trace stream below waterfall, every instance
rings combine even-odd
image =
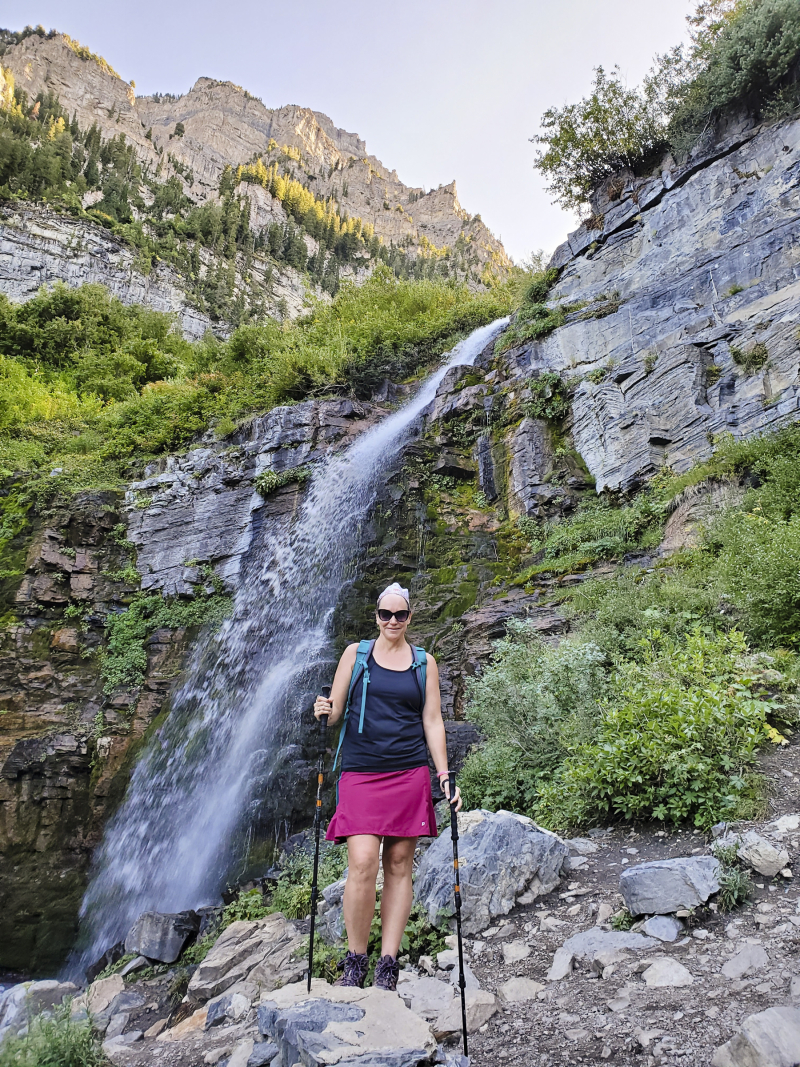
[[[144,911],[174,912],[216,903],[247,838],[256,808],[275,786],[292,745],[298,738],[302,712],[334,663],[330,624],[343,587],[357,566],[362,530],[380,489],[424,409],[431,403],[446,372],[455,365],[469,365],[507,324],[504,318],[473,332],[455,348],[441,367],[427,378],[410,401],[318,467],[289,530],[276,534],[267,524],[255,529],[237,588],[233,613],[219,631],[202,638],[164,724],[153,733],[133,772],[125,798],[109,824],[94,859],[91,879],[81,909],[82,927],[74,964],[82,970],[123,937]]]

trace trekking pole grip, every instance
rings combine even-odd
[[[321,715],[319,719],[320,731],[320,737],[324,740],[328,722],[329,712]],[[326,685],[321,687],[321,695],[326,699],[330,699],[331,690],[331,686]]]

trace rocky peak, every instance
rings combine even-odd
[[[191,198],[200,201],[217,197],[221,175],[227,165],[234,168],[260,157],[310,189],[318,200],[335,201],[340,214],[363,219],[385,243],[400,244],[427,258],[438,258],[457,245],[465,267],[477,278],[487,266],[504,271],[511,263],[505,251],[478,216],[470,217],[459,205],[454,182],[431,191],[409,187],[372,154],[358,134],[338,128],[326,114],[295,104],[269,109],[261,100],[234,83],[201,76],[189,91],[179,97],[166,96],[136,97],[133,89],[101,61],[78,55],[64,34],[44,38],[35,33],[7,49],[1,62],[31,99],[41,92],[52,92],[85,130],[96,124],[105,139],[123,134],[136,148],[140,161],[163,178],[174,172],[186,179]],[[281,217],[280,205],[265,215]]]

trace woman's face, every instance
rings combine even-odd
[[[376,613],[376,622],[382,634],[391,640],[396,640],[404,635],[410,621],[411,615],[405,622],[399,622],[394,616],[386,623],[382,622]],[[388,594],[380,600],[378,608],[394,612],[409,609],[409,605],[402,596],[395,594]]]

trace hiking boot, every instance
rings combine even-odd
[[[369,966],[368,958],[366,954],[355,953],[348,951],[344,958],[338,964],[336,968],[343,971],[342,976],[335,981],[334,985],[339,986],[363,988]]]
[[[388,991],[396,991],[400,967],[395,957],[388,955],[384,955],[376,964],[374,980],[374,986]]]

